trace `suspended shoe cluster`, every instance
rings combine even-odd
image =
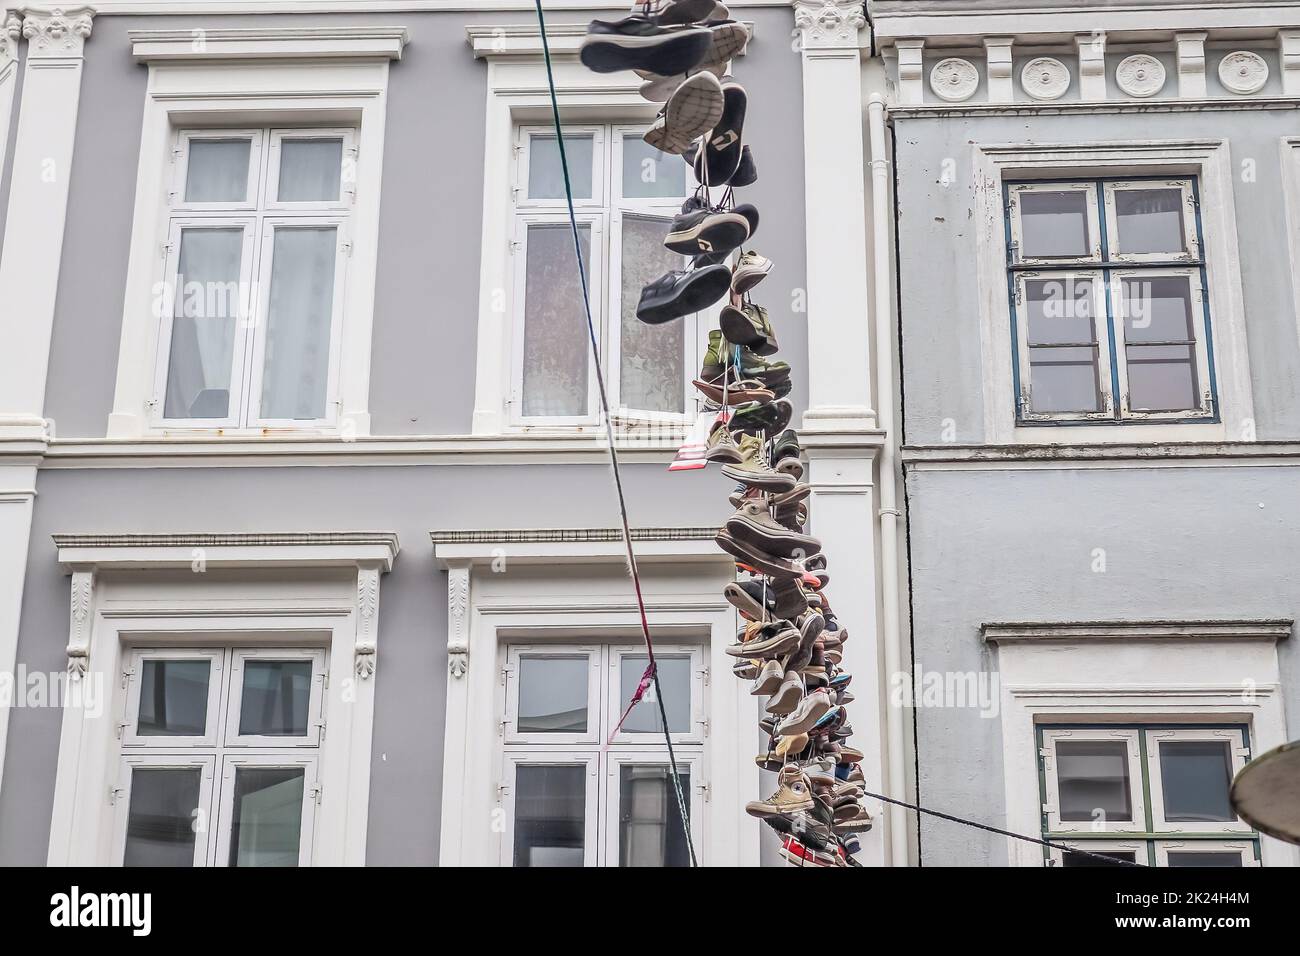
[[[581,49],[581,61],[596,72],[635,70],[642,80],[641,96],[665,104],[645,140],[662,151],[684,156],[700,185],[673,221],[664,244],[670,250],[691,258],[688,268],[668,273],[644,287],[636,313],[643,322],[658,324],[703,310],[728,297],[694,384],[714,418],[703,455],[738,485],[728,500],[736,510],[715,539],[735,560],[739,578],[723,592],[744,622],[728,654],[738,659],[733,671],[768,703],[760,727],[769,741],[756,763],[778,774],[778,790],[766,800],[752,802],[745,808],[781,835],[781,856],[797,866],[849,866],[873,820],[863,804],[862,752],[849,745],[850,675],[840,667],[848,632],[837,620],[824,590],[830,579],[820,541],[807,533],[809,485],[804,483],[799,436],[789,425],[792,416],[790,367],[771,358],[779,346],[766,309],[750,300],[750,292],[771,272],[771,260],[743,248],[758,229],[758,211],[751,203],[736,204],[733,191],[758,180],[752,150],[742,141],[748,95],[727,73],[730,60],[745,47],[750,35],[717,0],[647,0],[621,21],[592,21]]]

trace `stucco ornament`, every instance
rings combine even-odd
[[[15,13],[10,11],[0,24],[0,64],[16,58],[17,43],[22,33],[21,18]]]
[[[35,50],[44,53],[79,53],[85,41],[91,34],[93,13],[87,8],[53,8],[48,11],[26,10],[23,22],[23,34]]]
[[[802,33],[805,44],[810,46],[844,44],[857,44],[859,32],[866,24],[862,3],[857,0],[796,0],[795,11],[795,25]]]
[[[1117,84],[1123,92],[1136,97],[1147,97],[1155,95],[1163,88],[1166,78],[1165,66],[1156,57],[1146,54],[1136,54],[1125,58],[1117,67],[1115,75]]]
[[[1268,79],[1269,69],[1265,60],[1257,54],[1249,51],[1237,51],[1228,54],[1219,62],[1218,75],[1223,86],[1231,92],[1244,95],[1254,93],[1261,89]]]
[[[974,93],[978,85],[979,77],[977,69],[970,61],[960,58],[946,58],[935,65],[930,74],[930,86],[935,95],[947,101],[958,102],[969,99]]]
[[[1031,97],[1041,100],[1054,100],[1060,98],[1069,87],[1071,76],[1069,69],[1060,60],[1050,57],[1038,57],[1027,62],[1021,72],[1021,85]]]

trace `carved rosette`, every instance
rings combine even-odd
[[[56,7],[48,10],[25,10],[22,23],[23,36],[29,40],[29,56],[80,56],[83,52],[85,40],[90,37],[94,11],[87,7],[66,8]]]
[[[1265,84],[1269,75],[1269,69],[1266,61],[1258,54],[1248,51],[1237,51],[1228,54],[1219,62],[1218,75],[1223,86],[1231,92],[1242,95],[1252,94],[1260,90]]]
[[[862,3],[858,0],[795,0],[795,25],[800,34],[803,48],[827,48],[846,47],[857,48],[860,42],[859,33],[866,24]]]
[[[369,679],[375,674],[376,659],[375,621],[378,607],[379,570],[375,568],[360,568],[358,572],[357,599],[358,613],[357,633],[355,645],[355,671],[358,677],[363,680]]]
[[[66,649],[68,674],[73,681],[84,677],[88,670],[90,634],[89,621],[93,590],[93,571],[75,571],[72,576],[71,589],[69,642]]]
[[[1164,86],[1166,79],[1166,71],[1164,66],[1156,57],[1146,54],[1136,54],[1127,57],[1117,66],[1115,76],[1117,85],[1123,92],[1136,97],[1150,97],[1159,92]]]
[[[948,102],[959,102],[967,100],[974,94],[979,82],[979,73],[975,66],[968,60],[953,57],[942,60],[933,67],[930,74],[930,86],[935,95]]]
[[[1059,60],[1052,57],[1037,57],[1027,62],[1021,72],[1021,84],[1027,94],[1038,100],[1054,100],[1060,98],[1069,88],[1071,77],[1069,69]]]
[[[467,672],[469,649],[467,622],[469,595],[469,568],[452,568],[448,569],[448,663],[450,675],[454,678],[463,678]]]

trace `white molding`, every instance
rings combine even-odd
[[[1151,624],[1133,626],[1134,639],[1082,639],[1067,643],[1037,639],[999,643],[994,654],[1001,688],[1000,713],[1007,830],[1039,834],[1042,821],[1035,723],[1203,723],[1211,721],[1249,724],[1252,752],[1264,751],[1288,740],[1277,653],[1277,621],[1239,624],[1239,633],[1231,637],[1151,635]],[[1296,865],[1298,850],[1266,837],[1261,840],[1264,865]],[[1008,863],[1020,866],[1043,866],[1041,848],[1013,840],[1007,840]],[[1251,627],[1260,629],[1257,640],[1246,636]],[[1183,623],[1184,628],[1196,632],[1198,625]]]
[[[389,66],[389,57],[367,54],[280,61],[256,56],[239,59],[150,62],[145,104],[113,408],[106,427],[109,439],[138,439],[169,434],[168,430],[153,428],[149,402],[155,400],[159,329],[154,303],[155,287],[164,278],[157,244],[165,238],[174,130],[201,126],[205,115],[227,125],[235,118],[250,125],[277,125],[291,117],[331,126],[349,125],[357,129],[356,180],[359,184],[350,216],[352,252],[348,259],[337,384],[337,428],[286,429],[286,435],[366,437],[370,429],[369,403],[372,337]],[[220,429],[171,432],[189,437],[215,437]],[[233,434],[233,438],[262,436],[261,428]]]
[[[892,119],[949,119],[957,117],[993,116],[1103,115],[1137,113],[1199,113],[1225,111],[1300,110],[1300,97],[1280,96],[1254,96],[1247,98],[1176,99],[1160,98],[1146,100],[1114,99],[1103,102],[1061,101],[1020,102],[1003,104],[982,102],[954,104],[927,103],[919,105],[891,107],[890,114]]]
[[[180,13],[195,15],[298,14],[452,13],[528,12],[536,9],[532,0],[98,0],[95,5],[100,16],[129,15],[155,15],[174,16]],[[616,11],[627,14],[631,0],[546,0],[547,12]],[[728,0],[727,6],[733,11],[748,8],[788,8],[791,0]]]
[[[924,100],[922,83],[923,73],[924,39],[900,39],[895,46],[897,57],[897,101],[901,104],[920,104]]]
[[[986,37],[983,41],[986,52],[986,65],[989,103],[1011,103],[1015,98],[1012,51],[1014,42],[1014,37]]]
[[[1079,90],[1081,99],[1087,101],[1099,101],[1107,99],[1106,60],[1106,33],[1099,31],[1076,36],[1075,41],[1079,70]]]
[[[816,49],[858,50],[862,48],[869,37],[864,37],[862,32],[867,23],[864,13],[864,5],[858,0],[790,0],[794,11],[795,32],[800,37],[801,50]]]
[[[1233,188],[1233,170],[1228,139],[1189,139],[1145,142],[1098,142],[972,145],[976,210],[977,279],[983,376],[984,440],[988,444],[1037,443],[1109,443],[1202,441],[1224,442],[1239,436],[1254,419]],[[1178,425],[1149,423],[1066,426],[1019,426],[1015,422],[1004,216],[1002,192],[1004,178],[1081,170],[1094,177],[1164,172],[1190,172],[1198,175],[1218,394],[1219,423]]]
[[[1300,29],[1278,31],[1278,40],[1283,86],[1283,93],[1290,96],[1300,95]]]
[[[69,664],[85,673],[72,686],[95,687],[113,699],[98,701],[105,711],[97,715],[74,690],[63,712],[47,862],[51,865],[113,865],[113,811],[109,800],[119,749],[115,725],[123,705],[119,679],[126,644],[144,641],[190,646],[247,641],[250,632],[296,642],[309,637],[328,645],[328,688],[324,720],[329,729],[320,749],[321,795],[311,860],[314,865],[361,865],[365,864],[375,685],[372,678],[378,632],[379,576],[389,568],[397,547],[395,534],[341,533],[333,534],[261,535],[58,536],[60,560],[71,570]],[[356,579],[324,578],[318,581],[286,579],[273,573],[277,567],[356,567]],[[186,554],[185,565],[196,571],[192,580],[156,577],[150,569],[175,567]],[[266,568],[233,578],[206,579],[200,571],[214,567]],[[187,544],[215,541],[200,567]],[[109,577],[97,572],[106,568],[117,572]]]
[[[588,529],[539,529],[430,531],[436,561],[440,569],[466,568],[487,564],[533,564],[594,563],[625,560],[626,550],[621,529],[592,528]],[[699,528],[634,528],[631,535],[638,564],[696,562],[731,564],[735,561],[721,552],[713,541],[718,531],[715,527]]]
[[[1016,643],[1067,643],[1119,641],[1177,640],[1232,641],[1281,641],[1290,636],[1294,622],[1290,620],[1229,620],[1078,622],[1046,623],[986,623],[981,626],[981,636],[985,643],[1000,646]]]
[[[45,395],[78,114],[84,43],[91,33],[93,12],[89,7],[29,8],[23,10],[22,31],[28,41],[22,86],[25,109],[20,108],[13,148],[11,182],[4,230],[8,238],[0,255],[0,289],[4,289],[6,314],[24,317],[7,328],[5,349],[0,350],[0,435],[30,435],[43,428]],[[0,67],[0,99],[0,119],[7,121],[11,115],[14,78],[11,65]],[[0,139],[8,139],[8,124],[0,128]],[[6,31],[13,25],[12,17],[6,19]]]
[[[15,670],[32,519],[36,494],[36,471],[32,463],[10,463],[0,458],[0,674],[14,674]],[[0,787],[2,789],[9,716],[13,708],[0,705]]]
[[[359,26],[337,27],[312,27],[169,30],[128,30],[133,56],[137,62],[192,61],[223,59],[372,58],[400,60],[409,36],[406,28],[399,26]]]
[[[1204,31],[1178,32],[1175,37],[1178,77],[1178,95],[1183,98],[1197,99],[1206,97],[1208,91],[1206,78],[1205,45],[1208,34]]]
[[[987,470],[1119,468],[1153,468],[1300,467],[1300,443],[1284,441],[1234,442],[1192,442],[1036,443],[1028,441],[1023,443],[968,445],[951,444],[909,445],[901,453],[908,470]]]

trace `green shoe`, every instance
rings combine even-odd
[[[789,424],[792,414],[792,406],[788,400],[778,400],[763,404],[755,403],[739,407],[732,416],[730,426],[733,431],[742,431],[749,435],[756,436],[760,434],[770,437],[783,431]]]
[[[728,341],[737,344],[747,346],[758,355],[770,355],[775,353],[778,349],[775,333],[764,308],[752,303],[747,303],[740,307],[729,305],[723,308],[720,318],[721,331]]]

